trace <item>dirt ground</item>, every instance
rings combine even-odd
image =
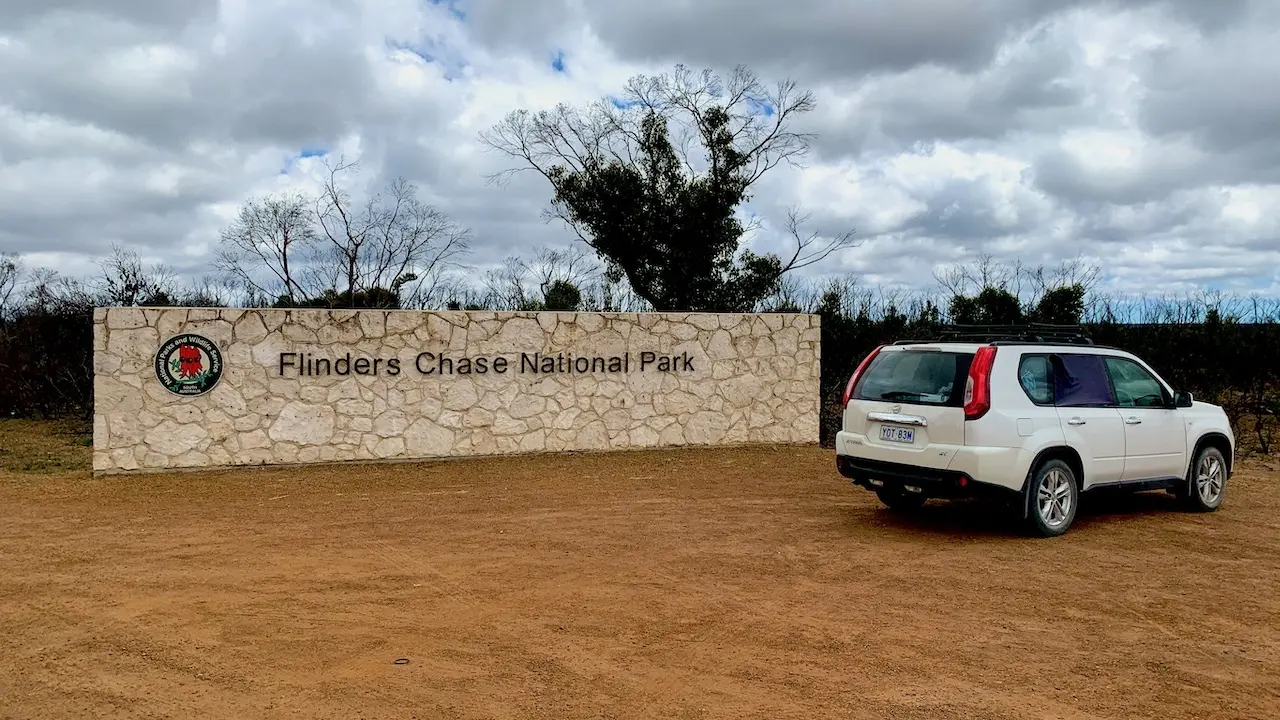
[[[634,453],[93,479],[83,472],[35,475],[0,470],[0,717],[5,718],[1105,718],[1274,718],[1280,715],[1280,497],[1276,470],[1251,460],[1232,481],[1224,509],[1208,516],[1179,512],[1164,493],[1089,502],[1069,535],[1048,541],[1021,537],[986,504],[932,502],[917,516],[895,516],[835,473],[830,451],[804,447]]]

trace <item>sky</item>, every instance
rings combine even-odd
[[[934,268],[986,255],[1048,265],[1077,256],[1102,267],[1104,290],[1161,293],[1205,288],[1280,295],[1280,3],[1269,0],[807,0],[789,4],[772,0],[438,0],[6,0],[0,4],[0,250],[71,275],[90,275],[115,243],[191,278],[206,273],[221,229],[248,197],[314,188],[326,157],[356,159],[370,188],[396,175],[418,184],[423,199],[472,231],[469,264],[482,270],[513,254],[575,243],[568,228],[542,219],[551,188],[528,173],[497,187],[486,177],[511,165],[477,137],[511,110],[585,104],[616,93],[635,74],[670,71],[677,63],[724,72],[741,63],[770,83],[789,78],[816,95],[817,107],[794,126],[816,137],[801,167],[778,166],[757,185],[748,210],[763,221],[746,243],[756,251],[783,251],[785,208],[800,205],[820,234],[853,229],[859,244],[805,270],[813,276],[852,274],[867,284],[931,287]]]

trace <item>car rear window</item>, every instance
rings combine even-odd
[[[909,404],[959,407],[963,405],[964,388],[973,354],[967,353],[905,350],[882,352],[875,357],[858,383],[853,394],[855,399],[896,402]]]
[[[1034,404],[1044,406],[1050,406],[1054,404],[1054,373],[1049,355],[1024,355],[1019,364],[1019,382],[1024,391]]]

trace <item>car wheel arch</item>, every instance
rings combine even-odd
[[[1082,458],[1076,450],[1069,445],[1054,445],[1041,449],[1033,458],[1023,483],[1022,493],[1025,500],[1032,479],[1037,471],[1047,462],[1054,460],[1060,460],[1067,464],[1074,476],[1078,492],[1083,492],[1084,475]],[[1029,501],[1024,501],[1023,505],[1024,517],[1030,512]]]
[[[1233,454],[1230,439],[1223,433],[1219,431],[1208,431],[1198,438],[1188,459],[1187,478],[1191,479],[1194,466],[1199,455],[1207,447],[1214,447],[1222,453],[1226,463],[1228,477],[1233,469]]]

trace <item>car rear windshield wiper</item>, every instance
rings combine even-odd
[[[924,393],[901,391],[891,391],[881,394],[881,399],[886,400],[919,400],[925,397]]]

